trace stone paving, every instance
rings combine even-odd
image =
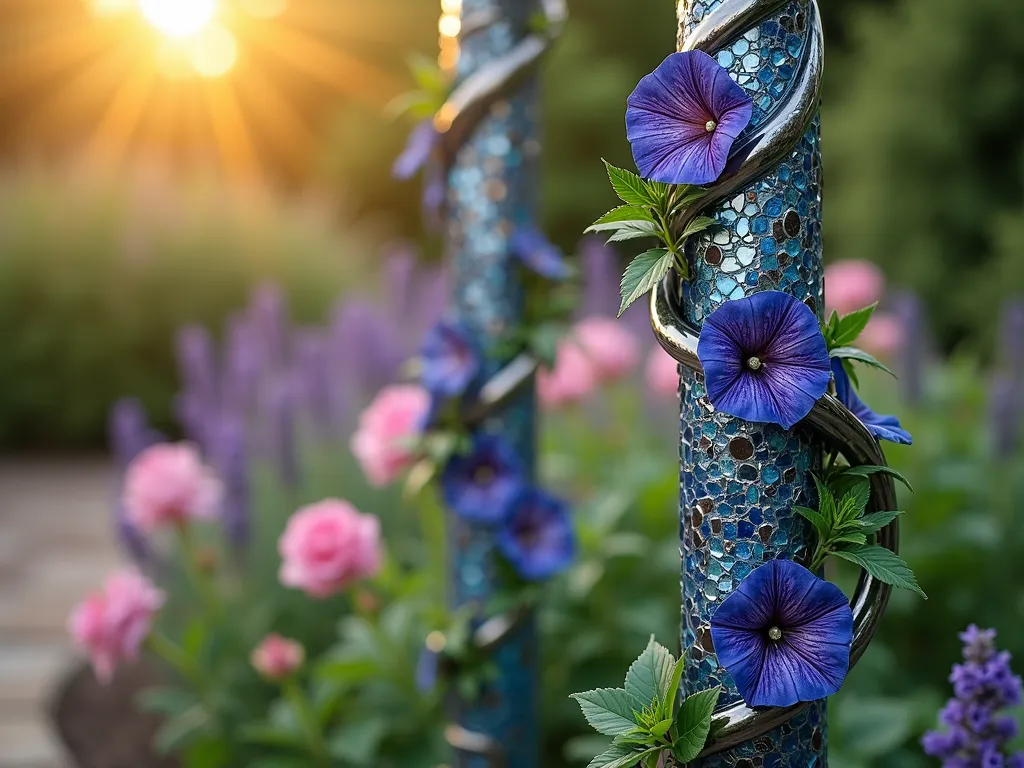
[[[46,710],[54,686],[75,657],[65,633],[65,620],[74,603],[87,591],[99,583],[120,558],[109,525],[114,476],[112,465],[103,459],[0,459],[0,768],[73,768],[50,730]]]

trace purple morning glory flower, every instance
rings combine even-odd
[[[420,354],[422,365],[421,384],[434,397],[449,398],[462,396],[476,378],[480,370],[480,356],[477,348],[467,329],[460,323],[442,319],[429,330],[421,347]]]
[[[896,416],[877,414],[859,398],[850,383],[849,378],[842,365],[841,359],[832,359],[832,370],[835,378],[837,398],[863,423],[870,433],[877,438],[900,444],[908,445],[912,444],[912,436],[902,428]]]
[[[782,292],[768,291],[725,303],[706,318],[698,343],[698,356],[704,368],[707,393],[713,406],[731,415],[748,421],[776,423],[788,429],[806,416],[826,390],[831,379],[831,368],[827,346],[814,313],[796,298]]]
[[[711,634],[718,661],[728,670],[745,701],[751,706],[786,706],[827,697],[838,691],[847,675],[853,631],[853,615],[846,598],[837,586],[821,579],[799,564],[788,560],[773,560],[751,572],[721,604],[711,619]]]
[[[558,248],[548,241],[544,234],[537,228],[532,226],[518,228],[511,237],[510,246],[513,254],[528,268],[540,276],[553,280],[562,280],[568,276],[568,269],[561,252]]]
[[[509,443],[495,435],[476,435],[471,452],[466,455],[457,455],[448,462],[441,476],[442,493],[446,504],[465,520],[476,523],[495,524],[504,520],[525,484],[525,469],[521,460]]]
[[[437,143],[438,135],[431,119],[425,119],[416,125],[410,133],[405,148],[395,161],[392,168],[392,175],[396,178],[403,180],[409,179],[425,166]]]
[[[532,581],[545,580],[566,569],[575,557],[576,545],[575,535],[567,504],[563,501],[539,489],[529,488],[523,490],[516,499],[497,537],[497,547],[522,578]]]
[[[711,57],[699,50],[670,54],[654,72],[642,79],[627,100],[626,122],[628,138],[637,167],[643,177],[670,184],[705,184],[716,181],[723,173],[734,141],[750,122],[753,106],[751,97],[729,77],[729,73]]]

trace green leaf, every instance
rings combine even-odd
[[[851,519],[851,517],[860,517],[864,512],[870,500],[870,493],[871,491],[869,482],[860,481],[849,490],[843,497],[841,502],[841,506],[844,510],[848,507],[855,511],[849,518],[844,514],[844,519]]]
[[[652,635],[644,652],[631,665],[625,678],[625,692],[641,706],[646,706],[654,704],[660,705],[665,702],[672,683],[675,661],[668,649],[656,642]]]
[[[846,544],[862,545],[867,543],[867,536],[862,532],[854,532],[852,533],[844,533],[829,540],[829,545]]]
[[[607,735],[620,735],[632,732],[638,728],[634,715],[635,704],[625,689],[609,689],[605,688],[574,694],[570,697],[578,702],[588,723],[598,732]]]
[[[677,188],[676,198],[670,212],[674,213],[684,208],[701,199],[707,195],[707,190],[701,187],[692,185],[679,185]]]
[[[827,541],[831,533],[831,524],[817,511],[807,507],[795,506],[793,510],[806,519],[813,525],[821,541]]]
[[[306,743],[306,738],[300,729],[281,724],[263,723],[251,723],[242,725],[239,731],[240,738],[247,743],[259,745],[266,747],[287,748],[303,748]]]
[[[203,735],[206,731],[210,723],[209,714],[201,707],[197,705],[165,721],[154,736],[153,745],[158,754],[167,755],[183,749]]]
[[[587,228],[586,232],[594,232],[601,231],[608,225],[616,225],[611,228],[618,228],[617,225],[626,222],[642,221],[654,223],[655,219],[646,206],[630,205],[622,205],[608,212],[595,221],[591,226]]]
[[[377,759],[380,745],[388,731],[388,720],[380,717],[366,720],[347,722],[329,734],[327,741],[327,750],[332,757],[348,765],[371,766],[379,764]]]
[[[660,721],[649,729],[649,734],[657,739],[661,739],[666,734],[673,724],[674,720],[670,716],[670,718]]]
[[[652,206],[657,205],[658,201],[654,193],[641,177],[627,170],[616,167],[603,160],[614,191],[624,203],[643,206]]]
[[[711,217],[699,216],[694,219],[687,225],[682,234],[681,239],[684,240],[695,234],[702,232],[713,226],[717,225],[717,221]]]
[[[614,744],[604,752],[597,756],[588,764],[587,768],[630,768],[636,765],[647,756],[661,751],[657,747],[641,751],[631,745],[623,744]]]
[[[818,510],[821,516],[828,522],[830,530],[836,520],[837,510],[835,500],[830,488],[815,474],[812,475],[816,487],[818,498]]]
[[[866,534],[872,534],[879,531],[890,523],[895,519],[904,513],[901,511],[883,511],[866,515],[859,521],[862,532]]]
[[[927,596],[919,586],[911,569],[900,557],[884,547],[873,545],[854,545],[832,552],[837,556],[859,566],[872,576],[887,584],[912,591],[927,600]]]
[[[720,687],[692,694],[685,699],[680,708],[676,718],[677,737],[673,745],[673,753],[677,759],[684,763],[694,760],[702,750],[709,734],[711,722],[721,690]]]
[[[896,378],[896,374],[889,368],[868,353],[858,348],[850,346],[838,347],[830,351],[830,357],[861,362],[881,370]]]
[[[848,467],[843,472],[844,475],[851,475],[867,477],[873,474],[882,474],[889,475],[903,484],[913,493],[914,489],[906,478],[899,472],[891,467],[879,465],[860,465],[862,466]]]
[[[143,689],[136,697],[136,702],[140,709],[150,712],[172,717],[198,704],[198,700],[194,693],[184,689],[165,687]]]
[[[670,683],[664,703],[663,715],[671,716],[674,710],[682,675],[684,671],[685,660],[685,656],[681,654],[675,665]]]
[[[620,286],[621,302],[619,316],[636,300],[653,289],[672,267],[674,262],[674,255],[665,248],[655,248],[647,251],[637,256],[627,267],[623,275]]]
[[[838,320],[835,333],[832,335],[830,348],[847,346],[857,339],[866,326],[877,306],[877,303],[846,315]]]
[[[636,239],[650,237],[659,237],[659,231],[653,223],[637,221],[639,222],[627,222],[620,225],[612,235],[608,238],[607,243],[620,242]]]

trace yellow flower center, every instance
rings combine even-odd
[[[760,359],[755,356],[751,356],[747,361],[747,367],[754,371],[758,371],[762,367],[762,363]]]
[[[782,639],[783,633],[781,629],[776,626],[774,626],[769,629],[768,634],[769,638],[774,641],[778,641]]]
[[[716,121],[712,120],[708,120],[705,125],[706,131],[710,133],[714,131],[717,127]]]

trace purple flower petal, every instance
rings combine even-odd
[[[912,436],[902,428],[897,417],[892,415],[881,415],[877,414],[859,398],[851,385],[847,374],[840,359],[832,359],[831,367],[835,378],[837,398],[863,423],[870,433],[877,438],[899,444],[912,445]]]
[[[567,506],[563,501],[535,488],[529,488],[521,492],[513,504],[508,516],[497,536],[497,546],[523,579],[537,581],[550,578],[568,567],[575,556],[576,546],[575,534]]]
[[[426,163],[436,146],[438,135],[434,128],[432,120],[426,119],[417,124],[410,133],[405,148],[395,161],[392,168],[392,175],[396,178],[403,180],[409,179],[419,171]]]
[[[787,706],[803,701],[811,701],[831,695],[839,689],[848,671],[853,629],[852,611],[839,587],[819,578],[799,564],[786,560],[774,560],[754,570],[718,608],[711,621],[711,634],[718,660],[729,672],[746,702],[752,706]],[[777,630],[779,635],[774,637],[769,633]]]
[[[557,247],[550,243],[541,231],[537,227],[529,226],[517,229],[512,236],[510,246],[513,254],[527,267],[537,274],[552,280],[562,280],[568,276],[568,269],[561,252]]]
[[[715,407],[731,415],[748,421],[776,423],[789,429],[807,415],[826,390],[831,377],[831,368],[826,344],[816,318],[811,310],[794,297],[781,292],[769,291],[725,303],[706,318],[698,344],[698,354],[703,366],[708,397]]]
[[[448,463],[441,476],[442,491],[446,504],[466,521],[487,524],[498,523],[507,518],[513,504],[525,486],[525,469],[521,460],[510,445],[499,437],[491,435],[477,435],[470,454],[454,456]]]
[[[423,367],[421,378],[422,385],[434,396],[450,398],[462,395],[475,379],[480,370],[480,355],[467,330],[460,324],[448,321],[440,321],[433,326],[426,336],[422,346],[420,355]]]
[[[638,169],[645,178],[672,184],[705,184],[717,180],[724,170],[734,141],[750,122],[753,105],[750,97],[713,58],[699,50],[669,55],[655,71],[642,79],[628,99],[626,117],[627,134]]]

